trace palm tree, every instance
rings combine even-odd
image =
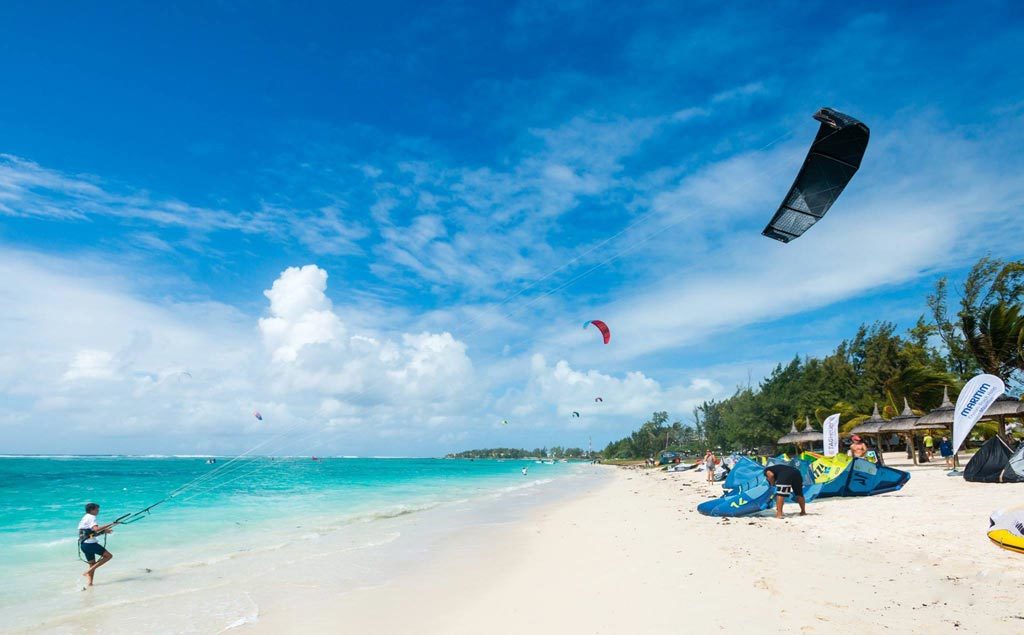
[[[883,386],[887,403],[897,414],[901,409],[904,399],[926,410],[938,406],[941,402],[944,388],[958,385],[956,379],[948,373],[929,367],[917,364],[912,364],[897,371],[894,375],[884,382]]]
[[[997,303],[986,307],[977,315],[971,312],[963,312],[961,317],[962,327],[967,348],[983,371],[997,376],[1007,382],[1013,373],[1024,368],[1024,359],[1020,345],[1024,338],[1024,318],[1021,314],[1021,305]]]

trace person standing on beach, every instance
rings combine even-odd
[[[770,486],[776,488],[776,519],[783,519],[783,507],[786,497],[791,494],[799,505],[801,517],[806,515],[805,500],[803,493],[803,477],[799,470],[788,465],[779,464],[765,468],[765,474]]]
[[[867,446],[863,441],[859,435],[852,435],[849,453],[853,458],[865,458],[868,450]]]
[[[715,456],[711,450],[707,448],[704,460],[704,466],[706,470],[708,483],[714,481],[715,468],[717,461]]]
[[[934,440],[930,433],[927,433],[924,437],[923,441],[924,441],[925,450],[929,460],[931,460],[934,456]]]
[[[97,536],[112,533],[112,524],[101,526],[97,523],[97,518],[100,508],[97,503],[88,503],[85,507],[85,513],[78,526],[79,536],[79,546],[86,559],[89,567],[83,575],[88,579],[88,586],[93,586],[95,570],[112,560],[112,554],[96,540]],[[95,561],[98,555],[100,560]]]
[[[943,458],[947,467],[953,467],[953,454],[952,445],[947,436],[943,436],[939,446],[940,454]]]

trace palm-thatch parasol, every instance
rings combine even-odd
[[[950,429],[952,425],[954,417],[953,412],[955,405],[949,400],[948,387],[944,387],[943,399],[942,404],[938,407],[918,418],[915,427],[917,430],[938,429]]]
[[[797,430],[794,421],[789,432],[782,437],[778,439],[777,444],[782,445],[796,443],[796,440],[800,434]]]
[[[1005,440],[1006,436],[1006,418],[1011,417],[1015,418],[1020,416],[1022,405],[1019,399],[1003,394],[994,401],[986,411],[984,415],[984,419],[995,420],[999,423],[999,433]]]
[[[877,404],[875,403],[873,412],[870,418],[864,421],[850,430],[849,434],[863,436],[871,435],[875,438],[877,451],[882,452],[881,433],[881,427],[889,421],[881,417]]]
[[[915,425],[919,417],[913,413],[906,398],[904,400],[904,408],[901,414],[881,425],[879,431],[884,433],[887,432],[895,433],[904,435],[907,440],[908,446],[908,450],[911,454],[914,464],[918,464],[918,458],[914,444],[914,435]]]
[[[807,443],[811,444],[818,443],[823,443],[823,433],[814,429],[810,421],[809,416],[805,416],[805,427],[803,431],[798,434],[797,438],[794,442],[800,445]]]
[[[1005,417],[1016,417],[1021,411],[1022,403],[1016,398],[1001,394],[991,405],[984,414],[981,421],[997,421],[999,425],[999,435],[1005,439],[1006,435]],[[919,418],[915,426],[916,430],[939,429],[951,429],[954,419],[954,404],[949,400],[948,389],[944,389],[943,403],[937,408]]]

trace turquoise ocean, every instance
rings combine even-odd
[[[217,458],[213,465],[202,457],[8,457],[0,458],[0,535],[6,547],[0,573],[9,584],[0,599],[4,630],[63,632],[218,632],[258,620],[263,581],[271,577],[280,591],[322,588],[345,592],[380,584],[428,555],[436,542],[467,527],[486,528],[520,520],[534,505],[559,501],[600,479],[600,468],[580,463],[541,464],[531,461],[340,458]],[[83,592],[76,529],[87,501],[101,504],[101,524],[156,503],[184,485],[184,489],[133,524],[119,527],[106,541],[115,558],[97,573],[95,588]]]

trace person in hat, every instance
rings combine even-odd
[[[852,435],[851,440],[849,455],[855,458],[865,458],[868,451],[868,448],[859,435]]]

